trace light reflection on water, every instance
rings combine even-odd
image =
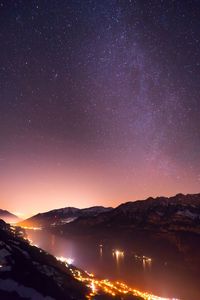
[[[99,255],[101,259],[103,256],[103,245],[101,243],[99,246]]]
[[[200,291],[196,282],[196,278],[190,277],[189,272],[185,271],[181,268],[177,268],[177,265],[172,264],[168,264],[168,262],[153,258],[143,255],[146,253],[138,253],[133,249],[122,247],[111,242],[107,244],[81,240],[77,241],[60,237],[43,231],[35,231],[29,230],[27,232],[29,237],[40,247],[54,255],[73,258],[74,262],[76,266],[93,273],[100,277],[123,281],[140,290],[151,292],[163,297],[175,297],[188,300],[200,300]]]

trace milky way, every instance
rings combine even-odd
[[[99,203],[106,205],[116,205],[120,202],[142,198],[152,195],[169,195],[181,192],[199,192],[200,180],[200,47],[200,1],[117,1],[112,0],[70,1],[21,1],[0,1],[0,4],[0,158],[1,198],[2,206],[13,211],[20,210],[30,213],[40,209],[35,207],[35,203],[40,204],[42,199],[42,209],[71,205],[78,206],[87,206]]]

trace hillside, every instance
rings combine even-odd
[[[116,208],[107,212],[101,214],[95,217],[90,216],[77,219],[73,223],[60,226],[60,230],[67,231],[73,230],[74,233],[76,229],[95,231],[96,230],[107,230],[111,231],[116,229],[121,230],[150,230],[162,232],[169,231],[183,231],[196,233],[200,233],[200,194],[190,195],[177,194],[177,195],[169,198],[165,197],[151,198],[144,200],[140,200],[133,202],[128,202],[120,205]]]
[[[166,197],[150,198],[133,202],[127,202],[108,212],[100,214],[96,217],[82,217],[69,224],[54,227],[50,229],[53,233],[66,238],[79,238],[94,240],[98,243],[106,245],[113,243],[117,245],[124,245],[124,247],[134,248],[139,253],[144,253],[148,256],[155,258],[158,257],[162,260],[180,260],[180,265],[182,259],[187,267],[196,271],[200,262],[199,250],[200,240],[200,194],[190,195],[185,195],[180,194],[168,198]]]
[[[5,300],[25,300],[29,299],[34,300],[82,300],[84,299],[109,300],[113,299],[118,300],[142,300],[141,296],[136,296],[130,293],[122,297],[121,295],[110,295],[107,291],[107,286],[105,280],[98,280],[99,284],[99,288],[93,293],[91,293],[92,289],[87,283],[94,282],[94,278],[84,271],[73,266],[61,258],[61,261],[57,259],[43,250],[35,246],[29,244],[28,240],[25,239],[26,234],[24,230],[19,227],[12,227],[4,222],[3,220],[0,220],[0,299]]]
[[[20,221],[20,219],[15,215],[6,210],[4,210],[0,209],[0,219],[4,220],[6,223],[16,223]]]
[[[108,208],[101,206],[95,206],[93,207],[81,209],[72,207],[68,207],[59,209],[52,210],[44,213],[40,213],[29,218],[23,221],[18,223],[19,226],[34,227],[45,227],[61,225],[72,222],[73,221],[80,217],[88,217],[92,216],[95,217],[100,214],[103,213],[110,211],[113,208],[107,207]]]
[[[0,221],[0,298],[5,300],[10,299],[31,299],[44,300],[42,299],[50,300],[57,299],[55,300],[74,299],[85,299],[86,289],[72,277],[65,267],[52,256],[38,248],[31,245],[21,237],[24,233],[19,229],[13,228],[2,221]]]

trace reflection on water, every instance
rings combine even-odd
[[[27,232],[33,243],[44,249],[57,257],[67,257],[71,258],[76,266],[95,274],[100,277],[123,281],[137,289],[150,292],[163,297],[174,297],[189,300],[200,300],[200,292],[198,284],[198,277],[193,275],[185,266],[183,261],[181,259],[177,260],[176,256],[170,256],[166,261],[166,256],[160,250],[160,256],[158,253],[157,257],[150,257],[145,251],[146,247],[139,249],[134,249],[134,245],[125,244],[121,245],[115,241],[103,242],[79,239],[79,240],[66,239],[49,233],[44,231],[38,231],[28,230]],[[165,256],[165,260],[161,259]]]
[[[101,258],[103,255],[103,245],[101,243],[99,246],[99,254]]]
[[[116,260],[116,264],[118,268],[120,263],[124,258],[124,251],[116,250],[113,249],[112,252],[113,258]]]

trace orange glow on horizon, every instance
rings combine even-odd
[[[41,164],[35,165],[32,161],[26,164],[18,158],[15,158],[6,171],[0,182],[0,199],[1,201],[0,208],[10,211],[16,212],[19,217],[24,219],[38,213],[69,206],[83,208],[97,205],[110,206],[115,207],[124,202],[144,199],[150,196],[171,196],[180,192],[185,193],[195,193],[199,192],[199,186],[194,187],[188,179],[189,175],[181,182],[176,182],[173,177],[168,177],[163,174],[162,175],[150,164],[141,165],[139,169],[134,172],[127,171],[125,167],[120,169],[113,165],[100,164],[96,162],[88,165],[87,161],[81,162],[80,161],[67,163],[66,161],[59,164],[53,159],[41,161]]]

